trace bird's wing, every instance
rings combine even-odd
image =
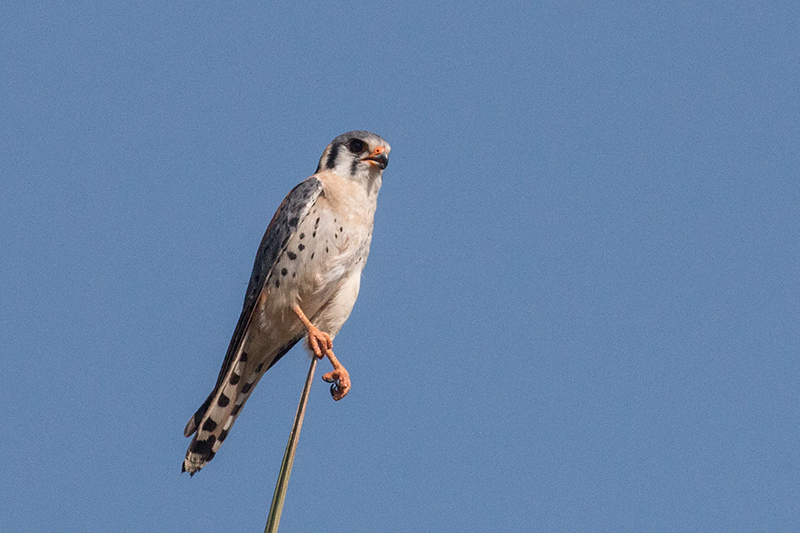
[[[242,350],[255,309],[265,283],[281,254],[285,249],[289,240],[296,232],[301,222],[308,214],[323,190],[323,183],[317,178],[312,176],[299,184],[285,197],[269,224],[259,247],[243,305],[243,309],[232,337],[215,386],[213,391],[187,424],[184,433],[187,437],[194,433],[214,398],[234,365],[240,363]],[[280,348],[279,357],[300,340],[301,336],[288,345]]]

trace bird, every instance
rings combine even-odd
[[[333,340],[351,313],[359,292],[361,275],[369,253],[378,194],[391,149],[390,145],[379,135],[366,131],[352,131],[338,136],[325,148],[315,172],[291,190],[272,217],[257,251],[242,310],[213,390],[188,422],[184,430],[185,437],[193,436],[181,468],[192,476],[212,460],[229,433],[244,404],[264,373],[305,337],[307,349],[313,357],[329,359],[334,369],[321,377],[331,384],[330,391],[334,401],[342,400],[351,389],[349,373],[333,353]]]

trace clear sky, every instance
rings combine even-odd
[[[282,531],[726,531],[800,530],[800,8],[798,2],[691,1],[667,2],[85,2],[3,2],[0,12],[0,385],[4,430],[0,445],[0,527],[5,531],[261,531],[309,361],[301,349],[292,350],[260,383],[215,460],[193,478],[179,472],[186,448],[183,426],[211,389],[239,314],[258,242],[283,195],[313,172],[324,148],[337,134],[356,129],[374,130],[392,144],[359,302],[334,347],[354,380],[351,395],[336,404],[319,378],[313,387],[283,516]]]

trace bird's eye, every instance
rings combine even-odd
[[[364,149],[365,145],[364,142],[358,139],[352,139],[348,144],[349,150],[353,153],[361,153]]]

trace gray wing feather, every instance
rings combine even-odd
[[[296,232],[302,220],[306,217],[323,190],[323,183],[313,175],[299,184],[286,196],[274,215],[263,237],[256,256],[241,314],[231,340],[214,389],[186,426],[184,433],[187,437],[194,433],[220,386],[224,381],[242,345],[254,312],[257,302],[265,283],[281,254],[285,249],[289,240]]]

